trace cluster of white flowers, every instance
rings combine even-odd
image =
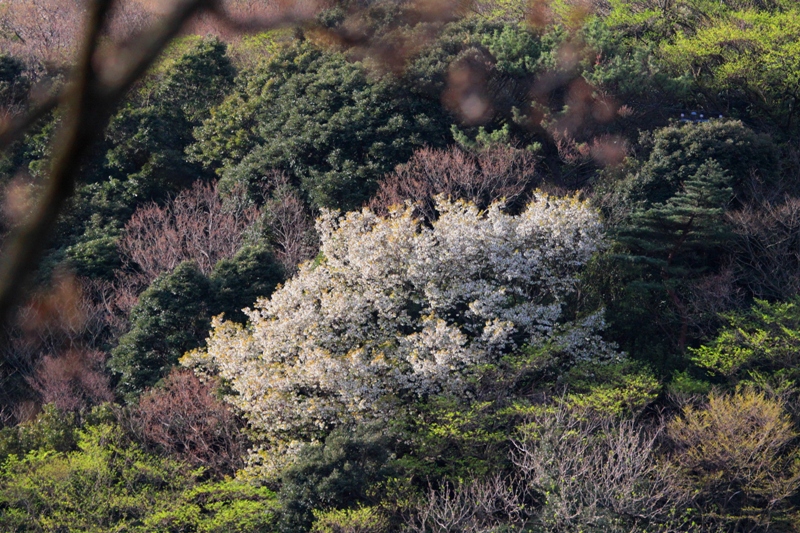
[[[508,215],[496,204],[481,212],[473,204],[438,200],[439,217],[429,228],[413,218],[411,209],[397,210],[384,219],[367,210],[345,214],[325,211],[316,224],[321,238],[321,260],[304,264],[296,275],[268,299],[258,300],[246,326],[215,320],[206,351],[189,356],[192,363],[216,369],[238,393],[229,397],[268,441],[285,449],[294,440],[312,440],[339,423],[367,417],[390,416],[401,400],[442,392],[467,394],[464,372],[474,364],[490,362],[519,345],[556,341],[563,353],[576,357],[604,356],[607,349],[596,335],[597,316],[568,327],[561,316],[564,298],[574,290],[576,273],[602,244],[603,231],[597,214],[582,201],[538,194],[519,216]]]

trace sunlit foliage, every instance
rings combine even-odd
[[[348,421],[389,417],[407,401],[440,393],[469,395],[468,373],[473,366],[491,361],[523,344],[550,345],[567,360],[582,361],[614,357],[614,351],[596,335],[603,319],[595,313],[573,323],[564,322],[564,303],[574,289],[576,272],[602,245],[602,228],[595,212],[576,199],[550,197],[539,194],[518,217],[504,214],[496,203],[482,213],[473,204],[439,201],[439,218],[428,227],[415,220],[410,209],[381,218],[367,210],[340,216],[332,212],[324,213],[317,226],[322,240],[320,259],[303,265],[299,273],[269,299],[257,302],[246,326],[216,320],[205,352],[191,354],[185,362],[216,369],[238,393],[230,397],[270,446],[284,449],[293,442],[317,438],[330,429]],[[271,452],[267,460],[285,459]]]

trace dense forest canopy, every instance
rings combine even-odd
[[[20,532],[62,531],[340,533],[800,531],[800,91],[800,4],[793,0],[485,0],[452,3],[396,0],[178,2],[160,9],[139,0],[110,1],[93,35],[93,5],[55,0],[0,0],[0,240],[4,257],[13,259],[58,180],[69,177],[32,256],[0,334],[0,530]],[[161,31],[169,44],[122,87],[128,52],[147,51]],[[82,87],[106,87],[91,101],[72,100]],[[174,39],[165,23],[184,12],[188,20]]]

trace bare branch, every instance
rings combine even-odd
[[[536,181],[535,156],[526,151],[503,147],[496,147],[474,155],[454,148],[447,150],[424,148],[416,151],[408,163],[399,166],[381,182],[379,189],[368,205],[379,214],[386,214],[390,206],[401,205],[406,201],[414,202],[420,209],[422,215],[429,219],[435,218],[434,198],[439,193],[453,199],[465,199],[484,207],[503,198],[507,206],[521,199]]]
[[[85,159],[94,143],[102,134],[116,106],[136,80],[142,76],[158,57],[167,44],[178,34],[189,19],[200,11],[218,9],[213,0],[185,0],[177,4],[173,10],[136,40],[114,54],[106,54],[104,61],[99,53],[101,35],[113,6],[113,0],[96,0],[91,9],[84,41],[71,85],[62,95],[61,104],[66,110],[64,125],[58,136],[48,184],[35,210],[26,223],[19,227],[9,241],[0,269],[0,324],[5,323],[18,300],[22,289],[37,266],[58,216],[66,201],[74,192],[76,178]],[[269,19],[257,21],[261,30],[270,29],[297,22],[302,18],[302,14],[285,9]],[[33,121],[26,119],[27,125]]]
[[[232,257],[243,244],[246,232],[259,218],[259,210],[252,206],[241,209],[227,209],[215,186],[196,182],[194,187],[177,195],[171,203],[162,207],[154,203],[139,208],[126,225],[124,234],[119,243],[119,248],[125,260],[134,263],[145,277],[145,284],[149,284],[158,276],[173,269],[183,261],[194,260],[204,274],[209,275],[219,260]]]

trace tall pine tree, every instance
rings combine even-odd
[[[618,235],[618,240],[628,248],[624,258],[640,267],[642,275],[636,283],[640,288],[664,293],[681,323],[676,343],[681,352],[685,349],[688,335],[689,319],[685,301],[682,293],[688,282],[695,280],[719,262],[724,242],[729,235],[724,219],[725,210],[733,196],[730,177],[715,160],[710,159],[698,167],[697,172],[683,182],[681,189],[665,202],[642,206],[632,214],[627,224],[623,226]]]

